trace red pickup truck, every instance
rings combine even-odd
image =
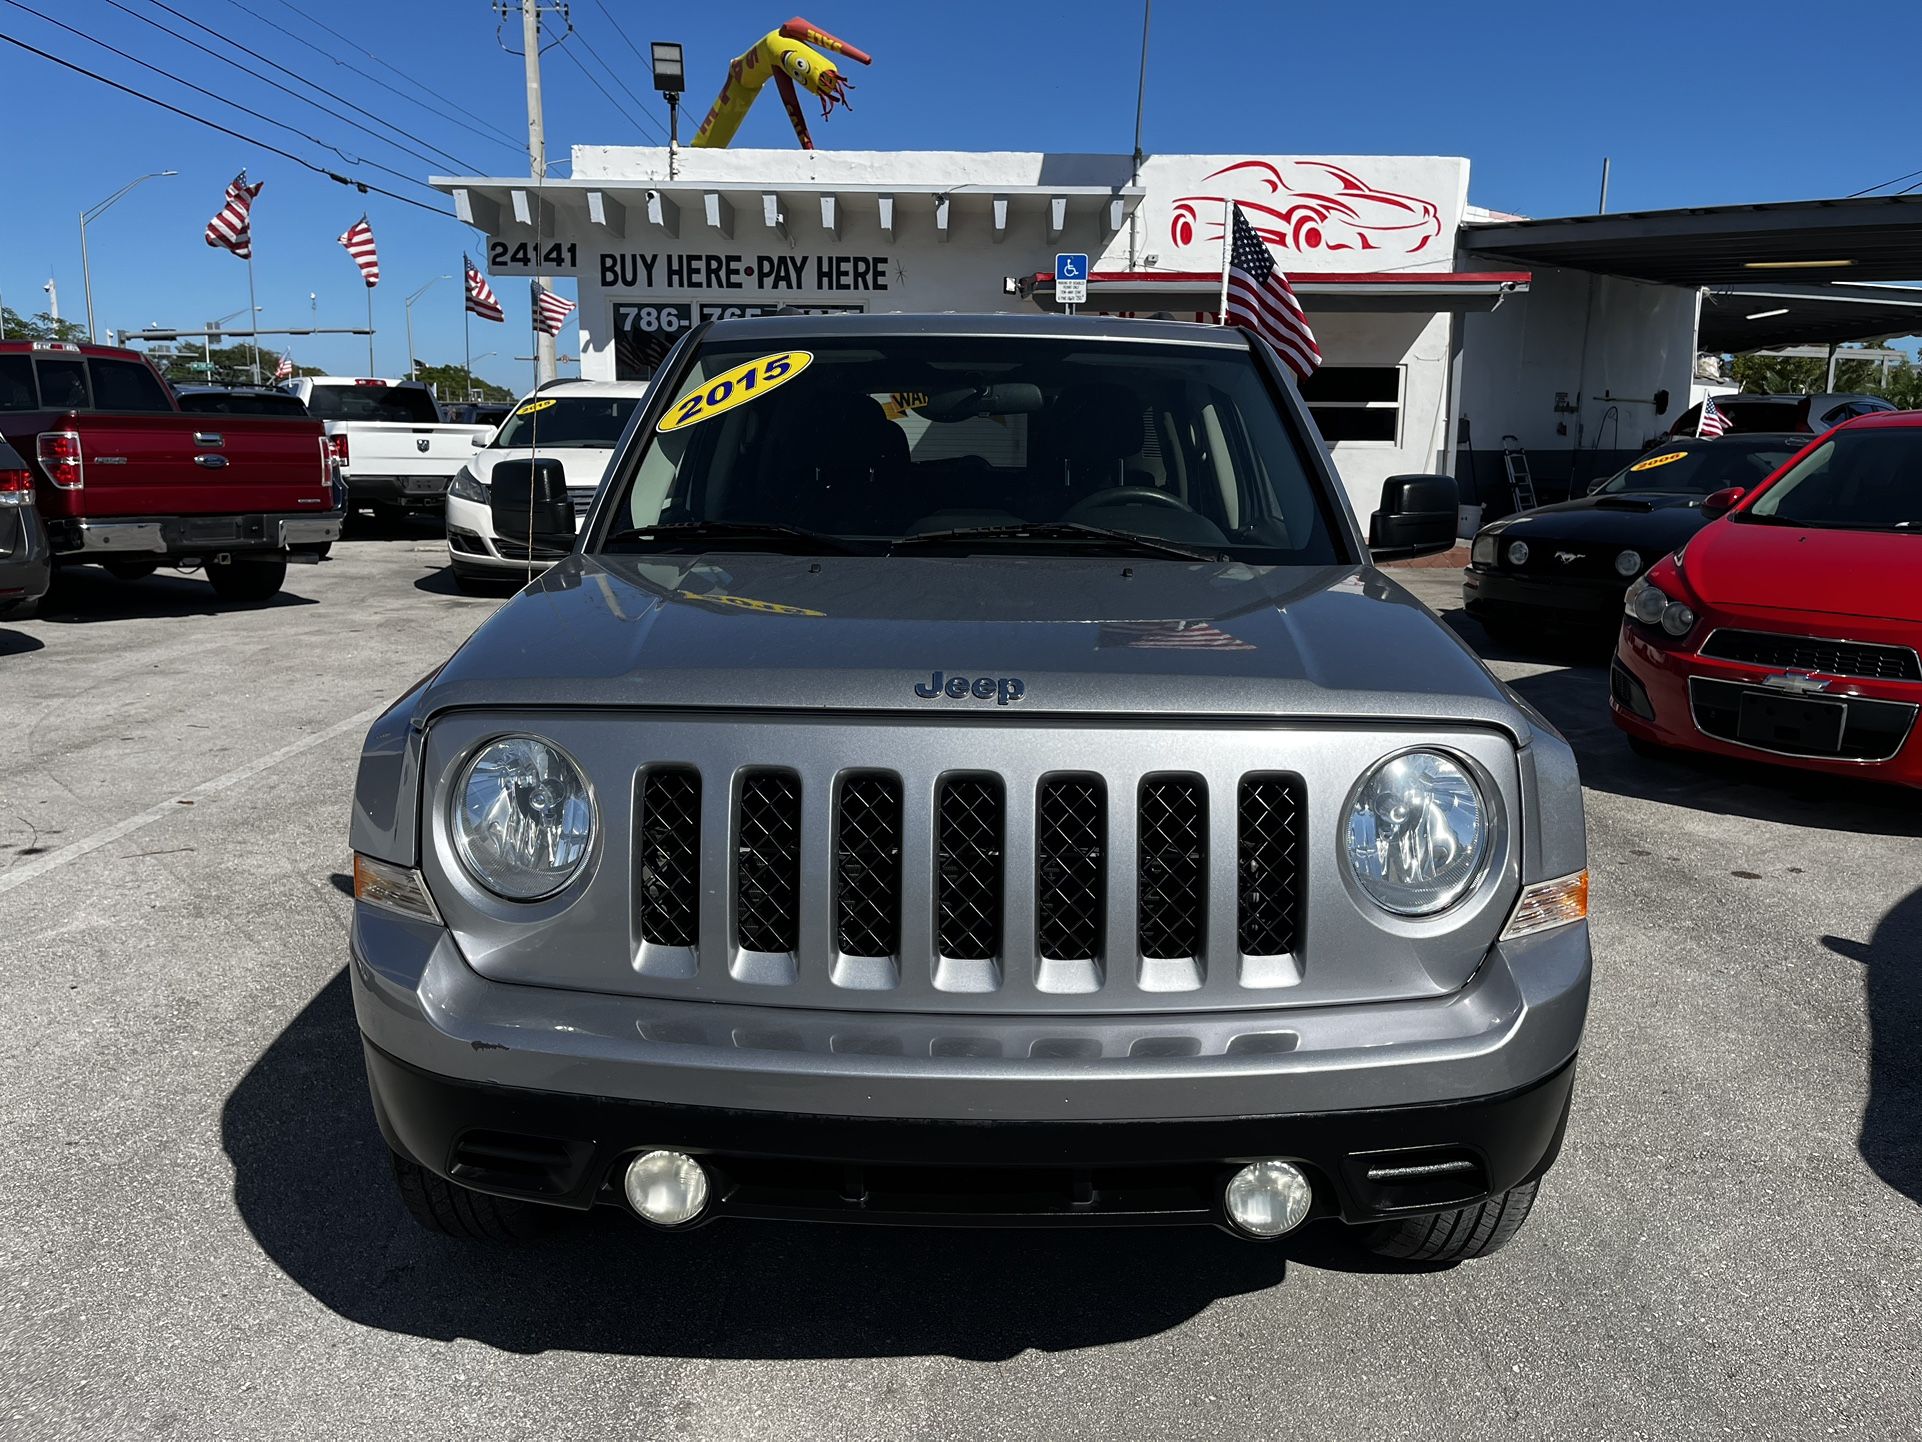
[[[331,459],[318,421],[182,412],[164,380],[139,352],[101,346],[43,341],[0,341],[0,432],[33,468],[36,494],[56,564],[95,562],[124,578],[143,576],[162,566],[200,567],[223,600],[263,601],[281,589],[288,562],[316,562],[341,532],[342,514],[335,497]]]

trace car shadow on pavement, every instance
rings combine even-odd
[[[56,624],[83,624],[123,620],[214,615],[233,612],[270,610],[318,604],[313,598],[285,589],[263,602],[222,601],[203,576],[161,572],[138,580],[121,580],[94,566],[59,567],[54,587],[41,603],[40,620]],[[289,585],[298,584],[300,568],[289,567]]]
[[[44,648],[44,642],[37,637],[27,633],[0,626],[0,657],[30,653]]]
[[[457,579],[451,566],[443,566],[420,575],[413,583],[415,589],[425,593],[462,599],[501,600],[513,596],[525,583],[525,578],[505,577],[497,581],[490,577],[471,584],[473,589],[464,589]]]
[[[1905,788],[1719,757],[1681,753],[1643,757],[1632,750],[1609,716],[1607,666],[1610,653],[1605,648],[1598,657],[1567,658],[1557,667],[1507,681],[1508,685],[1563,733],[1576,754],[1583,784],[1588,789],[1749,819],[1875,835],[1922,836],[1922,808]],[[1450,611],[1442,618],[1486,660],[1545,663],[1548,653],[1531,654],[1491,643],[1485,632],[1461,611]]]
[[[1859,1136],[1860,1153],[1880,1179],[1915,1202],[1922,1205],[1922,1070],[1916,1066],[1922,1051],[1922,888],[1918,888],[1884,914],[1866,943],[1826,934],[1821,940],[1826,948],[1863,965],[1867,1016],[1870,1032],[1869,1089]]]
[[[401,1210],[368,1098],[345,971],[317,994],[237,1084],[222,1110],[222,1143],[233,1167],[237,1210],[268,1257],[321,1303],[357,1324],[440,1340],[467,1337],[516,1353],[562,1350],[679,1357],[784,1359],[938,1354],[997,1361],[1027,1350],[1061,1351],[1147,1337],[1184,1323],[1219,1299],[1277,1286],[1293,1260],[1354,1270],[1377,1269],[1341,1244],[1307,1234],[1290,1249],[1238,1241],[1209,1228],[967,1231],[727,1221],[680,1236],[659,1236],[611,1209],[562,1218],[550,1236],[511,1247],[441,1238],[420,1230]]]

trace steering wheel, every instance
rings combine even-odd
[[[1123,485],[1096,492],[1076,503],[1065,515],[1069,519],[1086,512],[1134,504],[1144,504],[1193,514],[1193,508],[1178,496],[1151,486]]]

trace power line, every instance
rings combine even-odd
[[[288,132],[336,154],[345,164],[371,166],[407,183],[431,190],[427,185],[406,173],[364,157],[352,157],[338,148],[293,126],[250,108],[219,93],[179,77],[130,53],[57,20],[17,0],[3,0],[7,4],[109,52],[131,63],[265,123]]]
[[[593,0],[610,27],[633,54],[644,70],[651,71],[651,61],[642,55],[637,46],[601,0]],[[596,58],[620,84],[650,121],[654,119],[652,112],[648,111],[645,103],[620,80],[617,71],[596,54]],[[660,128],[656,122],[656,130]]]
[[[617,113],[628,115],[627,111],[595,76],[565,44],[558,44],[553,49],[569,58],[582,75],[604,96]]]
[[[174,8],[163,0],[148,0],[151,4],[259,62],[324,95],[330,93],[304,76]],[[436,163],[433,157],[393,139],[263,76],[247,71],[255,78],[309,105],[431,165]],[[106,0],[110,5],[235,68],[245,71],[246,67],[128,8],[118,0]],[[336,96],[344,105],[390,131],[406,137],[407,130],[341,96]],[[449,163],[471,171],[472,165],[422,137],[413,137]]]
[[[288,0],[278,0],[282,7],[362,54],[420,91],[434,96],[480,126],[499,142],[518,153],[524,153],[524,144],[446,96],[393,66],[371,51],[298,8]],[[444,113],[426,105],[416,97],[345,61],[291,32],[285,31],[290,38],[321,55],[332,63],[348,69],[386,90],[443,119],[452,119]],[[231,7],[250,15],[254,14],[239,0],[225,0]]]
[[[277,145],[240,132],[206,117],[179,107],[58,56],[4,32],[0,32],[0,40],[123,93],[299,165],[322,176],[363,193],[373,193],[451,219],[455,218],[451,212],[359,179],[341,175]]]
[[[1922,175],[1922,170],[1916,170],[1903,175],[1892,178],[1849,194],[1846,198],[1856,198],[1868,195],[1887,186],[1911,180]],[[1902,191],[1894,192],[1898,194],[1904,194],[1915,186],[1908,186]]]

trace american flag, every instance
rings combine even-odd
[[[1224,316],[1226,323],[1245,327],[1269,340],[1300,381],[1307,379],[1321,364],[1321,355],[1306,317],[1284,273],[1276,265],[1265,243],[1257,235],[1237,206],[1233,206],[1232,241],[1227,262],[1227,298]]]
[[[1135,622],[1105,622],[1100,624],[1097,643],[1100,648],[1119,647],[1134,649],[1195,649],[1225,651],[1251,651],[1257,649],[1254,644],[1241,639],[1205,621],[1164,620]]]
[[[251,259],[250,209],[253,201],[263,187],[265,182],[248,185],[244,169],[228,187],[223,206],[207,225],[204,238],[209,246],[225,248],[242,260]]]
[[[485,320],[496,322],[504,322],[504,312],[488,281],[469,257],[463,254],[466,294],[465,307],[467,311],[479,316]]]
[[[1727,433],[1730,428],[1730,422],[1711,397],[1704,400],[1698,422],[1697,436],[1704,438],[1717,438]]]
[[[274,374],[274,380],[280,381],[292,378],[296,372],[290,354],[282,354]]]
[[[379,283],[380,273],[374,236],[367,218],[364,216],[337,240],[344,247],[359,268],[366,286],[371,289]]]
[[[576,308],[576,304],[561,297],[535,282],[533,286],[534,302],[534,322],[536,329],[550,336],[558,336],[565,320]]]

